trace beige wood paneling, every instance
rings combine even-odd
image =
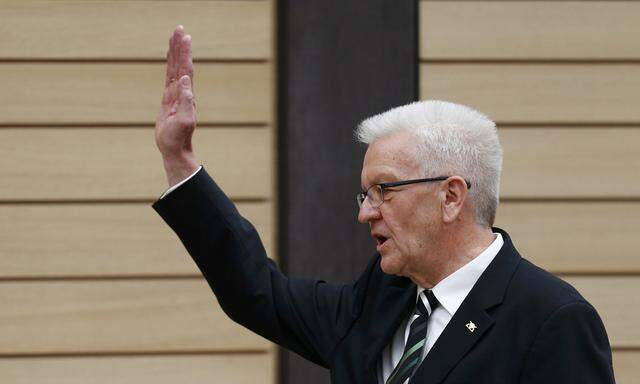
[[[637,253],[640,248],[640,240],[637,235],[640,224],[640,202],[548,202],[504,202],[499,205],[496,226],[508,231],[516,247],[524,257],[544,268],[557,273],[575,272],[580,273],[621,273],[640,272],[640,258]]]
[[[524,197],[529,198],[552,197],[607,197],[640,198],[640,185],[637,181],[637,175],[640,175],[640,128],[612,128],[582,129],[551,127],[536,128],[501,129],[499,134],[504,154],[504,160],[501,193],[502,197]]]
[[[574,286],[597,310],[605,325],[612,347],[640,348],[640,330],[637,326],[640,321],[640,284],[640,276],[622,276],[618,277],[602,276],[582,276],[580,277],[564,277],[564,279]]]
[[[613,363],[615,376],[617,384],[640,384],[640,375],[638,375],[638,363],[640,360],[640,351],[634,350],[629,351],[615,351],[613,354]]]
[[[486,114],[497,122],[573,123],[578,122],[601,123],[619,123],[640,122],[640,110],[637,106],[637,100],[640,100],[640,64],[511,64],[477,63],[454,64],[432,63],[421,65],[421,99],[440,99],[468,105]]]
[[[640,59],[640,25],[637,20],[640,13],[640,3],[630,1],[442,1],[420,1],[420,55],[422,59],[461,59],[465,60],[490,59],[601,59]]]
[[[89,382],[93,384],[122,384],[134,382],[142,384],[204,383],[217,383],[252,384],[266,382],[275,370],[272,356],[265,354],[236,354],[232,355],[178,356],[81,357],[20,358],[0,359],[0,376],[12,384],[85,384]],[[613,356],[616,379],[619,384],[640,384],[635,367],[640,359],[640,351],[614,351]],[[24,374],[29,371],[29,376]]]
[[[275,381],[277,356],[272,344],[229,320],[177,237],[150,206],[167,188],[161,157],[154,144],[153,127],[162,94],[167,43],[174,26],[181,23],[193,37],[196,100],[199,126],[193,142],[198,158],[225,191],[240,202],[239,208],[257,227],[269,252],[274,245],[273,156],[274,65],[273,60],[274,2],[261,0],[235,1],[105,1],[48,0],[3,3],[0,7],[0,76],[4,80],[0,93],[0,264],[0,383],[149,383],[202,382],[267,383]]]
[[[180,22],[193,37],[193,49],[196,59],[265,59],[271,57],[271,43],[272,18],[270,12],[271,2],[263,1],[182,1],[178,2],[156,1],[26,1],[0,7],[0,19],[4,21],[0,38],[0,59],[123,59],[164,59],[168,40],[174,26]]]
[[[639,300],[636,294],[640,289],[637,229],[640,225],[640,205],[635,201],[640,195],[635,180],[640,164],[637,148],[640,143],[640,111],[636,105],[640,98],[639,29],[637,21],[640,2],[623,1],[424,1],[420,1],[420,91],[422,99],[440,99],[468,105],[485,113],[499,124],[504,156],[501,196],[507,200],[499,206],[496,225],[507,230],[523,256],[569,281],[593,304],[603,319],[614,351],[614,365],[618,383],[638,383],[638,369],[640,337],[636,324],[640,321]]]
[[[10,129],[0,129],[0,157],[4,160],[0,169],[0,200],[144,199],[155,200],[167,189],[167,182],[160,154],[155,145],[153,128],[54,128]],[[266,128],[236,128],[199,128],[194,135],[194,150],[209,173],[231,197],[268,198],[272,190],[272,159],[271,130]]]
[[[8,282],[0,283],[0,298],[4,304],[0,316],[0,354],[38,353],[123,352],[230,350],[264,349],[269,344],[229,321],[219,308],[204,280],[183,280]],[[567,278],[595,307],[603,319],[613,347],[640,347],[640,330],[635,326],[640,320],[640,299],[634,293],[640,291],[640,279],[636,277],[571,277]]]
[[[153,124],[157,115],[164,85],[165,67],[163,63],[10,63],[0,63],[0,77],[4,80],[0,92],[0,103],[3,107],[3,112],[0,116],[0,124],[73,124],[122,123]],[[272,107],[272,72],[270,63],[201,63],[195,65],[194,85],[196,96],[198,119],[200,123],[266,123],[271,121]]]
[[[69,357],[40,357],[0,359],[0,376],[5,382],[13,384],[87,384],[128,384],[133,383],[148,384],[203,383],[238,383],[250,384],[271,382],[276,370],[273,356],[268,353],[256,354],[206,355],[141,356]]]
[[[0,354],[77,353],[116,352],[138,353],[149,352],[266,350],[270,343],[229,320],[220,308],[213,294],[204,279],[133,280],[18,282],[0,282],[0,300],[2,307],[0,314]]]
[[[136,203],[132,204],[72,204],[0,205],[0,278],[91,276],[153,276],[200,275],[199,271],[178,238],[149,204]],[[272,248],[273,240],[273,205],[268,202],[242,202],[237,205],[240,212],[256,226],[269,256],[275,258]]]
[[[64,205],[0,205],[0,277],[55,276],[170,275],[197,274],[197,270],[177,238],[147,204],[110,204],[102,205],[80,204]],[[640,204],[633,202],[509,202],[500,204],[496,225],[507,230],[523,255],[546,269],[559,273],[573,272],[584,273],[626,273],[640,271],[640,260],[637,256],[640,242],[635,235],[640,225]],[[272,244],[271,203],[240,203],[239,208],[258,228],[269,254],[273,257]]]

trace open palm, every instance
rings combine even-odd
[[[192,81],[193,77],[193,66],[191,44],[191,37],[185,34],[183,26],[178,26],[171,37],[167,54],[167,60],[165,86],[162,99],[160,111],[156,119],[155,136],[156,144],[162,155],[169,185],[173,185],[191,174],[197,167],[192,145],[192,138],[196,124],[196,115]]]

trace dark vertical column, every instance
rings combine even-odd
[[[357,277],[375,250],[367,226],[358,223],[355,196],[360,186],[360,171],[365,147],[355,142],[353,132],[357,124],[367,117],[418,98],[418,5],[416,0],[281,0],[278,5],[279,47],[279,204],[279,246],[281,263],[287,274],[319,278],[330,281],[348,282]],[[282,382],[312,384],[329,382],[328,371],[305,361],[294,354],[283,351],[281,367]]]

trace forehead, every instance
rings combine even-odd
[[[416,177],[419,173],[420,165],[417,159],[417,148],[415,135],[409,132],[403,131],[399,131],[377,140],[370,144],[366,152],[363,164],[361,178],[364,187],[375,183],[382,182],[396,181],[410,177]]]

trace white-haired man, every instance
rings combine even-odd
[[[237,210],[202,167],[198,167],[191,145],[195,119],[191,78],[190,38],[178,27],[171,41],[168,60],[166,89],[156,127],[156,142],[161,152],[171,188],[153,206],[178,235],[210,285],[224,311],[236,322],[330,370],[333,383],[614,383],[611,352],[605,329],[595,309],[572,287],[521,258],[506,232],[492,227],[498,203],[501,151],[494,123],[480,113],[463,106],[438,101],[420,102],[400,107],[364,121],[357,130],[358,139],[368,144],[361,175],[362,191],[357,194],[360,222],[369,223],[378,251],[355,284],[341,285],[284,276],[266,255],[254,227],[238,214]]]

